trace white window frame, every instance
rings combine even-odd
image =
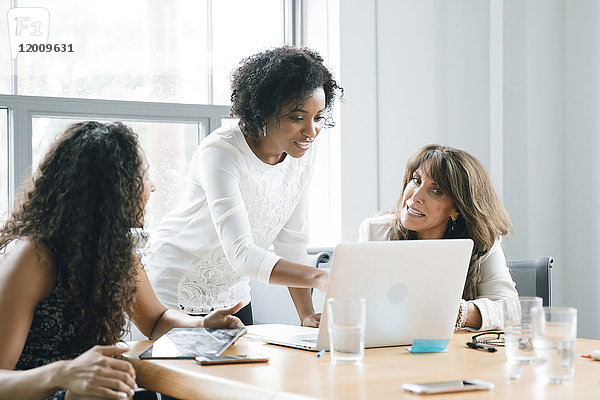
[[[221,125],[221,118],[229,116],[230,106],[210,105],[201,105],[147,102],[103,100],[9,95],[0,95],[0,106],[8,108],[8,145],[9,155],[8,194],[9,210],[12,207],[16,190],[31,173],[32,157],[32,118],[41,117],[92,119],[103,119],[151,122],[192,123],[204,124],[207,134]],[[203,138],[199,130],[198,142]]]
[[[42,117],[94,119],[133,120],[146,122],[197,123],[204,123],[206,135],[221,125],[221,118],[229,116],[230,106],[206,104],[190,104],[110,100],[97,100],[93,99],[35,96],[22,96],[17,93],[17,59],[12,61],[12,94],[0,94],[0,107],[8,109],[8,209],[12,209],[17,188],[31,175],[32,155],[32,118]],[[284,20],[284,43],[301,46],[303,34],[302,13],[302,0],[283,0]],[[212,75],[210,75],[209,98],[212,102]],[[201,133],[199,133],[198,141],[202,140]],[[209,11],[212,0],[208,0]],[[11,7],[15,7],[15,2],[11,2]]]

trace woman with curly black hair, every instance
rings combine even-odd
[[[328,278],[327,273],[308,266],[307,243],[307,188],[312,174],[314,159],[313,142],[323,127],[332,126],[330,114],[334,99],[341,90],[317,53],[307,49],[284,46],[254,55],[244,60],[232,76],[231,115],[240,119],[237,128],[219,128],[203,140],[192,159],[187,187],[178,206],[166,215],[151,235],[143,259],[158,298],[165,304],[192,314],[205,314],[216,308],[243,302],[244,307],[238,315],[245,324],[252,324],[252,317],[249,281],[253,279],[267,283],[287,285],[303,326],[318,326],[320,315],[315,313],[308,288],[314,287],[324,292]],[[275,253],[266,250],[273,244]]]
[[[11,216],[0,230],[0,399],[76,398],[81,395],[114,399],[132,397],[135,386],[135,372],[128,362],[114,358],[128,350],[115,345],[126,329],[126,315],[130,317],[142,332],[149,337],[157,337],[174,327],[215,326],[236,326],[242,323],[230,314],[241,309],[241,303],[228,310],[220,310],[203,319],[165,308],[156,298],[135,253],[131,228],[142,226],[144,218],[144,207],[154,187],[148,176],[148,164],[134,133],[122,123],[81,122],[71,125],[53,145]]]

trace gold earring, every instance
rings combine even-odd
[[[453,232],[455,230],[455,226],[457,221],[457,219],[452,219],[451,217],[452,224],[451,222],[450,232]]]

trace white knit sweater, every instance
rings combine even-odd
[[[168,307],[181,309],[190,313],[205,313],[213,309],[232,305],[241,300],[246,306],[250,301],[249,279],[268,282],[273,267],[281,257],[293,262],[308,264],[307,245],[307,188],[312,172],[314,150],[310,148],[303,157],[296,159],[289,156],[276,165],[264,164],[252,151],[238,127],[217,129],[203,140],[192,158],[186,187],[177,206],[165,216],[151,234],[142,259],[153,287],[160,301]],[[266,249],[274,244],[275,254]]]

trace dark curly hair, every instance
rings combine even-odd
[[[80,342],[71,344],[74,349],[84,349],[96,344],[115,344],[125,331],[127,313],[131,316],[133,300],[136,292],[136,267],[132,229],[144,218],[140,199],[143,192],[142,160],[138,150],[137,136],[131,129],[121,123],[80,122],[70,125],[50,149],[14,209],[11,216],[0,230],[0,251],[4,251],[10,241],[27,236],[35,243],[45,243],[52,251],[57,267],[57,276],[65,291],[67,318],[75,328]]]
[[[328,69],[324,66],[322,57],[315,51],[305,48],[298,48],[291,46],[284,46],[256,54],[243,60],[240,67],[233,72],[231,86],[231,116],[239,118],[239,125],[244,135],[260,140],[260,134],[266,118],[273,117],[279,122],[282,108],[288,101],[295,101],[296,105],[301,106],[306,100],[308,95],[316,89],[322,87],[325,94],[325,112],[324,127],[330,127],[334,125],[330,113],[335,98],[338,93],[343,94],[343,90],[337,83]]]

